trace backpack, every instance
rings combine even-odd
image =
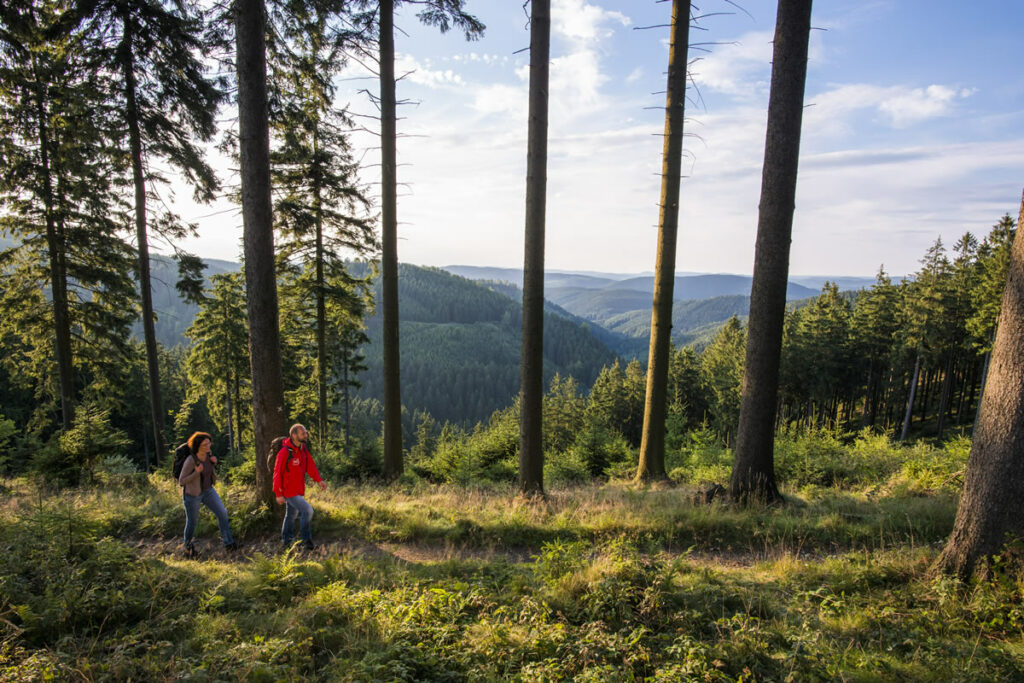
[[[189,444],[186,442],[177,447],[174,454],[172,470],[175,481],[179,479],[183,465],[188,456],[191,455],[191,450]]]
[[[267,467],[269,472],[272,474],[275,468],[277,454],[283,446],[283,443],[287,437],[276,437],[271,443],[267,456]],[[293,454],[292,450],[289,446],[289,460]],[[287,467],[287,462],[285,466]]]

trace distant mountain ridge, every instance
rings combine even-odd
[[[566,312],[600,327],[602,340],[623,357],[644,359],[647,353],[654,282],[654,275],[592,272],[569,272],[552,270],[545,273],[545,298]],[[674,281],[673,340],[676,345],[704,346],[721,325],[734,315],[744,320],[748,317],[752,278],[746,275],[726,274],[678,273]],[[790,278],[787,290],[787,301],[802,302],[817,296],[825,282],[835,282],[843,290],[856,290],[869,287],[876,281],[873,277],[794,276]],[[446,266],[445,270],[471,279],[504,281],[521,288],[522,271],[518,269],[469,266]]]

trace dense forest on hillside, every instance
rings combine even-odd
[[[518,391],[521,313],[521,305],[504,294],[441,270],[420,268],[403,264],[399,269],[402,349],[403,403],[417,411],[425,411],[436,419],[468,426],[487,419],[494,411],[509,406]],[[556,374],[574,377],[587,390],[603,367],[614,362],[614,354],[582,325],[555,314],[548,314],[545,319],[545,375],[549,380]],[[364,352],[368,369],[363,375],[359,396],[381,398],[379,349],[380,321],[377,315],[367,317],[367,333],[370,341]]]

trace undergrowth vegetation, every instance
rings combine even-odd
[[[26,480],[6,480],[0,524],[0,672],[2,680],[233,680],[472,681],[505,680],[655,681],[1024,680],[1024,601],[1018,572],[997,566],[993,580],[967,586],[929,572],[952,523],[968,442],[901,448],[865,433],[850,441],[826,433],[781,436],[777,452],[788,503],[782,507],[743,509],[694,502],[699,483],[720,480],[730,454],[696,434],[671,457],[678,488],[643,491],[622,480],[552,488],[543,500],[517,498],[511,487],[483,480],[438,485],[411,475],[393,487],[341,484],[309,496],[317,511],[313,530],[325,547],[313,554],[279,550],[274,542],[279,515],[255,508],[241,482],[220,487],[236,533],[247,545],[242,555],[217,552],[216,524],[205,512],[197,532],[207,559],[186,561],[177,548],[183,516],[177,489],[161,473],[142,478],[110,468],[94,486],[55,493]]]

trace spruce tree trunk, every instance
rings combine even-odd
[[[521,357],[519,484],[522,492],[528,494],[543,494],[543,342],[545,222],[550,32],[550,0],[531,0],[531,25],[527,178],[526,187],[525,235]]]
[[[790,247],[795,200],[812,0],[779,0],[774,45],[769,108],[747,341],[739,423],[730,487],[731,496],[739,502],[758,501],[773,502],[780,498],[775,478],[773,456],[773,417],[777,399]]]
[[[235,417],[235,428],[236,450],[241,452],[243,447],[242,436],[241,404],[240,397],[240,378],[237,372],[233,372],[234,388],[234,406],[236,406]]]
[[[658,243],[652,310],[649,357],[642,436],[636,480],[641,481],[662,480],[667,478],[665,470],[665,429],[668,375],[670,359],[672,317],[679,210],[680,185],[686,87],[686,75],[690,10],[690,0],[673,0],[667,83]]]
[[[1012,246],[1006,287],[1002,299],[1000,322],[991,354],[991,361],[966,472],[963,492],[951,536],[937,562],[939,570],[967,579],[985,568],[988,558],[999,553],[1004,545],[1024,538],[1024,518],[1020,513],[1020,502],[1024,495],[1024,395],[1024,249],[1024,240],[1018,231]],[[1019,219],[1024,222],[1024,196]]]
[[[159,372],[159,361],[155,328],[155,316],[153,308],[147,226],[146,185],[143,171],[142,146],[136,92],[137,84],[133,60],[133,27],[126,9],[122,11],[123,40],[119,55],[125,86],[125,118],[128,129],[133,177],[136,231],[138,255],[138,276],[149,387],[150,408],[154,440],[154,467],[158,466],[167,449],[164,434],[164,420]]]
[[[233,451],[235,446],[235,434],[234,411],[234,407],[232,399],[232,390],[231,372],[229,371],[226,380],[225,388],[227,419],[228,443],[229,451]]]
[[[33,74],[37,84],[35,105],[39,142],[40,165],[43,173],[45,226],[50,273],[51,299],[54,321],[54,353],[58,371],[58,386],[61,414],[61,426],[64,431],[71,429],[74,417],[74,393],[69,304],[67,289],[67,272],[63,231],[55,213],[53,179],[50,154],[51,144],[47,108],[48,100],[43,79],[33,57]]]
[[[347,462],[351,454],[350,446],[351,421],[350,398],[349,369],[349,356],[347,347],[343,352],[343,396],[345,408],[344,417],[344,455]]]
[[[267,451],[272,440],[287,433],[287,418],[284,405],[276,276],[275,265],[270,174],[265,42],[265,14],[263,0],[236,0],[235,8],[239,121],[239,146],[241,166],[241,187],[247,308],[250,340],[249,344],[254,416],[254,450],[256,461],[256,484],[258,497],[269,505],[273,503],[272,478],[267,463]]]
[[[902,442],[906,441],[908,435],[913,413],[912,409],[914,404],[917,386],[919,380],[921,361],[920,353],[918,353],[915,360],[915,364],[910,384],[905,417],[903,422],[900,440]]]
[[[382,203],[381,208],[382,230],[382,342],[384,385],[384,443],[383,470],[386,479],[394,479],[403,472],[402,443],[399,326],[397,234],[396,98],[395,93],[393,16],[394,0],[381,0],[379,8],[381,140],[382,158]]]
[[[316,272],[316,307],[317,377],[318,399],[318,431],[322,444],[327,437],[328,425],[327,364],[326,325],[326,286],[324,268],[325,251],[324,244],[321,194],[318,181],[315,188],[314,209],[316,224],[315,228]]]
[[[865,394],[864,407],[861,419],[861,429],[866,427],[871,423],[872,407],[872,398],[874,391],[875,381],[874,360],[872,357],[869,361],[867,384],[865,390]]]

